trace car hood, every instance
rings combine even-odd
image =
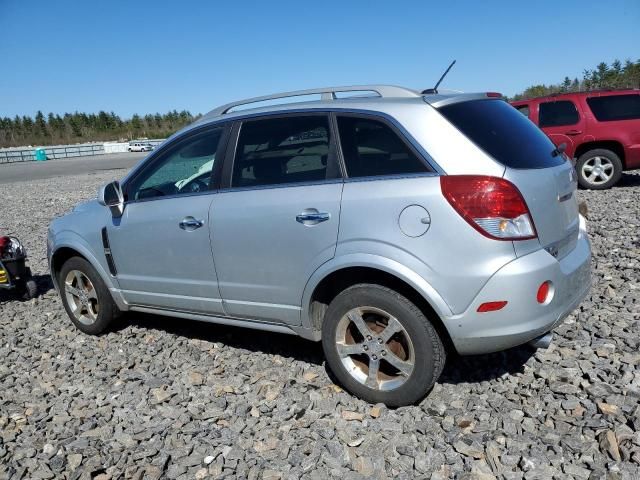
[[[95,200],[84,201],[79,203],[74,206],[72,212],[75,213],[84,213],[90,211],[92,211],[98,207],[100,207],[100,205],[97,200],[93,199]]]

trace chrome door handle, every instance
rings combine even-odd
[[[187,216],[179,223],[179,227],[184,230],[188,231],[192,231],[197,229],[203,226],[204,222],[195,218],[191,216]]]
[[[319,212],[315,209],[308,209],[296,216],[296,221],[302,224],[310,226],[319,224],[330,219],[330,214],[323,212]]]

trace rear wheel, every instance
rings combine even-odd
[[[115,304],[108,289],[92,265],[81,257],[73,257],[64,263],[59,275],[58,282],[63,305],[74,325],[84,333],[95,335],[103,332],[119,314],[119,310]]]
[[[442,341],[433,326],[420,310],[405,297],[388,288],[371,284],[359,284],[344,290],[331,303],[326,313],[322,333],[323,348],[329,366],[340,382],[346,389],[361,398],[372,403],[384,403],[389,406],[401,406],[415,403],[426,395],[440,375],[444,366],[446,354]]]
[[[587,152],[580,156],[576,164],[577,175],[579,184],[584,188],[598,190],[606,189],[610,188],[620,180],[623,168],[621,160],[614,152],[604,149],[595,149]]]

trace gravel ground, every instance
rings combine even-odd
[[[0,479],[97,478],[288,478],[454,478],[469,479],[514,478],[640,479],[640,174],[626,174],[621,185],[607,192],[579,192],[588,203],[594,255],[592,295],[556,331],[551,349],[535,352],[525,347],[487,356],[451,359],[432,393],[418,406],[390,410],[355,399],[333,384],[325,369],[321,346],[294,337],[132,313],[115,331],[99,337],[87,337],[73,328],[50,284],[45,257],[45,230],[51,218],[67,211],[80,200],[94,196],[99,185],[114,177],[114,172],[3,185],[0,190],[0,232],[18,235],[27,244],[42,295],[26,303],[0,293],[0,462]]]

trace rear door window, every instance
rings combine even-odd
[[[505,101],[492,99],[483,99],[450,104],[439,108],[440,113],[459,130],[480,148],[504,166],[519,169],[527,169],[546,168],[561,165],[564,161],[561,155],[553,156],[555,146],[544,133],[529,120]]]
[[[555,101],[551,102],[540,103],[539,110],[539,124],[540,128],[549,127],[573,125],[579,122],[579,115],[574,103],[570,101]]]
[[[290,183],[313,182],[336,177],[337,168],[327,168],[331,156],[329,123],[327,115],[306,116],[292,115],[285,117],[254,120],[242,122],[233,168],[232,187],[251,187]]]
[[[640,95],[636,94],[628,95],[616,95],[587,98],[587,103],[598,121],[612,121],[621,120],[640,119]]]
[[[429,172],[430,170],[426,165],[388,125],[381,121],[370,118],[345,116],[339,115],[337,120],[340,139],[347,175],[351,178],[380,176]]]

